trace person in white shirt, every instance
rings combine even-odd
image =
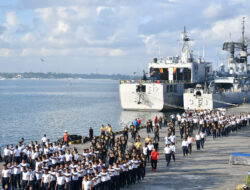
[[[184,157],[188,155],[188,142],[186,136],[182,142],[182,146],[183,154]]]
[[[119,167],[117,163],[114,163],[114,167],[112,168],[114,168],[114,172],[115,180],[114,179],[115,183],[115,187],[117,187],[117,190],[120,185],[120,173],[121,169]],[[126,163],[125,164],[125,160],[123,166],[123,172],[127,173],[125,175],[126,182],[125,184],[127,183],[128,186],[128,181],[126,177],[127,175],[128,177],[128,167]]]
[[[35,175],[36,179],[35,184],[36,189],[39,189],[41,185],[42,176],[43,174],[39,166],[35,171]]]
[[[10,160],[10,156],[11,152],[8,145],[7,144],[6,148],[5,148],[3,153],[4,157],[5,164],[8,165],[8,164]]]
[[[143,154],[146,160],[148,159],[149,162],[149,157],[147,144],[145,143],[144,147],[143,148]]]
[[[92,190],[92,184],[93,186],[90,175],[86,176],[88,175],[84,176],[84,178],[82,182],[82,190]]]
[[[20,190],[21,186],[20,181],[21,171],[21,167],[17,161],[14,162],[13,171],[13,183],[15,188],[17,188],[17,186]]]
[[[22,185],[22,189],[27,189],[28,187],[29,182],[30,178],[30,173],[26,170],[28,169],[24,168],[22,174],[22,180],[21,181]]]
[[[45,133],[44,135],[41,139],[41,144],[44,146],[46,144],[47,138]]]
[[[28,171],[30,175],[29,176],[29,184],[28,184],[30,189],[33,188],[31,189],[35,189],[35,178],[36,174],[35,176],[36,172],[34,169],[33,171],[31,167],[29,167],[29,171]]]
[[[72,156],[73,157],[71,153],[70,154],[70,150],[67,150],[67,153],[65,155],[65,159],[68,164],[70,164],[72,160]]]
[[[169,136],[170,142],[172,142],[175,146],[176,140],[176,135],[175,137],[174,132],[172,132],[170,138]]]
[[[200,133],[201,139],[201,146],[203,150],[204,148],[205,138],[206,134],[205,133],[201,131]]]
[[[3,167],[1,174],[2,180],[2,186],[4,190],[5,188],[6,184],[9,188],[10,187],[11,177],[11,171],[8,169],[6,164],[4,164]]]
[[[75,167],[72,169],[72,190],[77,189],[79,189],[78,181],[79,177],[78,173]]]
[[[69,168],[67,168],[65,173],[64,174],[66,182],[66,185],[67,189],[71,190],[72,188],[72,182],[71,184],[72,180],[72,173],[71,173]]]
[[[49,173],[50,177],[49,186],[51,190],[55,190],[56,182],[56,177],[57,173],[55,171],[53,167],[50,167],[50,169]]]
[[[17,148],[19,147],[17,145],[14,150],[14,161],[18,162],[18,164],[21,163],[21,150]]]
[[[170,142],[170,138],[169,134],[166,134],[165,139],[165,145],[170,144],[171,140]]]
[[[44,169],[44,174],[42,176],[41,185],[43,189],[44,190],[48,190],[49,188],[50,178],[50,174],[49,174],[47,169]]]
[[[65,178],[62,174],[61,171],[58,171],[58,174],[56,184],[56,189],[58,190],[62,190],[66,189],[66,182]]]
[[[201,139],[200,132],[198,131],[195,137],[197,150],[200,150],[200,143]]]
[[[171,159],[171,155],[172,151],[169,144],[168,143],[164,149],[165,158],[167,163],[166,166],[168,167],[170,163]]]
[[[154,144],[153,146],[152,141],[149,141],[149,144],[147,145],[148,151],[147,156],[149,162],[149,158],[153,149],[154,149]]]
[[[176,158],[175,160],[175,145],[171,142],[170,146],[171,152],[172,157],[175,163]]]
[[[109,185],[109,181],[108,183],[109,179],[109,175],[106,169],[106,168],[103,167],[102,170],[102,172],[100,172],[101,178],[102,189],[108,189]]]
[[[13,162],[14,158],[13,160],[14,156],[13,158],[14,153],[14,149],[13,144],[11,144],[9,150],[10,148],[10,156],[9,163],[13,163]]]

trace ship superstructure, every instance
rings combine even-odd
[[[242,37],[240,42],[229,41],[224,43],[222,49],[229,52],[229,55],[227,67],[223,64],[220,65],[219,71],[215,74],[214,78],[210,83],[208,87],[201,89],[200,87],[195,89],[189,89],[185,92],[184,97],[184,109],[211,109],[229,106],[239,104],[241,104],[245,102],[249,102],[250,96],[250,78],[249,67],[248,62],[246,57],[250,55],[247,51],[248,46],[245,37],[244,33],[245,25],[245,21],[243,17],[242,26]]]
[[[183,106],[183,97],[184,89],[188,87],[192,86],[198,83],[202,83],[206,80],[207,76],[211,75],[212,73],[211,63],[205,62],[204,57],[195,56],[193,52],[190,47],[190,39],[188,36],[185,27],[182,36],[182,42],[183,44],[180,56],[170,56],[165,59],[161,58],[154,58],[148,65],[148,70],[149,76],[144,78],[144,80],[140,80],[136,81],[132,80],[122,80],[120,83],[120,97],[121,105],[124,110],[155,110],[160,111],[165,109],[182,108]]]

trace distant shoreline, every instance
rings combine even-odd
[[[97,74],[93,73],[87,74],[81,74],[63,73],[51,73],[53,72],[45,73],[26,72],[22,73],[0,73],[0,80],[9,79],[104,79],[121,80],[128,79],[133,80],[141,78],[140,76],[125,75],[119,74],[110,74],[112,75],[104,74]]]

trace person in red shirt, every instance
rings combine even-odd
[[[156,150],[155,147],[151,153],[151,161],[152,171],[156,171],[157,165],[159,154]]]
[[[159,117],[155,116],[154,121],[155,124],[159,123],[158,122],[158,118]]]

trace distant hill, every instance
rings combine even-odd
[[[54,73],[48,72],[50,73],[44,73],[26,72],[24,73],[0,73],[0,78],[12,79],[13,78],[27,78],[27,79],[31,78],[50,79],[60,79],[71,78],[75,79],[79,78],[84,79],[111,79],[115,80],[132,79],[138,79],[142,77],[137,76],[124,75],[120,74],[114,74],[110,75],[104,74],[93,74],[95,73],[87,74],[81,74],[63,73]]]

